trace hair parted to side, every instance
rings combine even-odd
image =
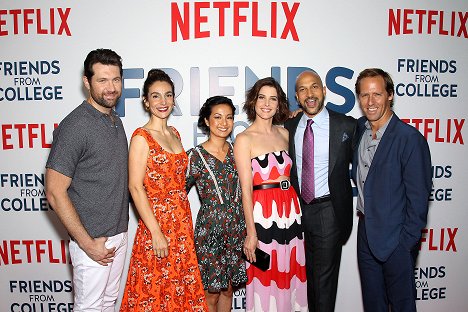
[[[385,71],[379,68],[367,68],[360,72],[357,78],[355,85],[355,91],[357,96],[359,97],[360,93],[360,83],[362,79],[372,77],[377,77],[379,76],[383,78],[385,85],[385,89],[389,96],[394,94],[394,84],[392,79],[390,75]],[[393,107],[393,98],[390,103],[390,106]]]
[[[203,133],[208,135],[210,133],[210,129],[209,128],[206,124],[205,119],[209,119],[210,115],[211,115],[212,109],[215,105],[225,104],[231,107],[232,111],[233,116],[234,115],[236,109],[231,99],[224,96],[214,96],[209,98],[208,98],[202,106],[199,112],[199,116],[197,125],[198,127]]]
[[[290,111],[289,110],[289,103],[287,97],[285,93],[278,82],[274,78],[270,77],[266,77],[257,81],[252,88],[247,91],[246,96],[246,101],[243,107],[243,111],[246,113],[248,121],[253,122],[256,118],[255,106],[257,101],[260,89],[265,86],[269,86],[275,88],[277,93],[278,99],[278,110],[273,118],[273,124],[277,125],[283,123],[288,119]]]
[[[90,81],[94,74],[93,67],[94,64],[99,63],[105,65],[111,65],[118,66],[120,71],[121,78],[123,74],[122,64],[122,60],[120,56],[115,52],[109,49],[100,48],[89,52],[84,62],[84,76]]]

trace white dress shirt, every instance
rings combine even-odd
[[[329,119],[329,114],[326,108],[323,108],[319,114],[312,118],[313,120],[312,128],[314,135],[314,156],[315,194],[316,198],[324,196],[329,194],[328,179],[329,151],[329,130],[330,126]],[[305,113],[303,115],[299,122],[294,138],[298,179],[300,188],[302,184],[302,153],[303,139],[306,125],[309,118]]]

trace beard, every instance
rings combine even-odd
[[[111,108],[115,107],[121,95],[117,92],[116,91],[112,92],[108,92],[107,94],[99,94],[99,95],[95,93],[91,90],[90,94],[93,100],[99,105],[106,108]],[[109,94],[114,94],[115,96],[115,98],[110,100],[106,100],[105,97],[105,95],[111,95]]]
[[[306,99],[305,99],[303,103],[300,105],[303,111],[307,114],[311,116],[314,116],[318,114],[323,108],[325,99],[323,97],[320,101],[320,99],[316,97],[310,97]],[[307,100],[311,99],[312,99],[316,101],[317,105],[314,106],[316,107],[308,107],[306,103]]]

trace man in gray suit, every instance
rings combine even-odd
[[[352,117],[343,115],[324,108],[326,88],[318,74],[312,71],[304,71],[296,78],[296,99],[304,112],[285,122],[285,126],[289,131],[289,152],[293,162],[291,173],[291,183],[299,195],[303,214],[302,219],[305,237],[308,298],[309,311],[323,312],[334,311],[342,247],[349,237],[352,228],[353,204],[352,188],[350,180],[349,167],[352,160],[352,143],[356,126],[356,120]],[[311,127],[313,134],[313,149],[308,148],[303,142],[307,124]],[[313,179],[302,177],[304,160],[308,163],[313,159]],[[302,191],[311,186],[314,190],[314,198],[307,198]]]

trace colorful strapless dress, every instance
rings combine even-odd
[[[259,243],[259,248],[270,254],[270,270],[262,271],[247,262],[247,269],[248,281],[246,287],[246,311],[279,311],[283,312],[300,311],[308,311],[307,302],[307,295],[304,238],[301,223],[301,211],[297,195],[292,186],[288,189],[274,188],[253,190],[253,215]],[[254,186],[278,179],[281,175],[289,177],[292,164],[292,160],[286,151],[268,153],[255,157],[251,161]]]

